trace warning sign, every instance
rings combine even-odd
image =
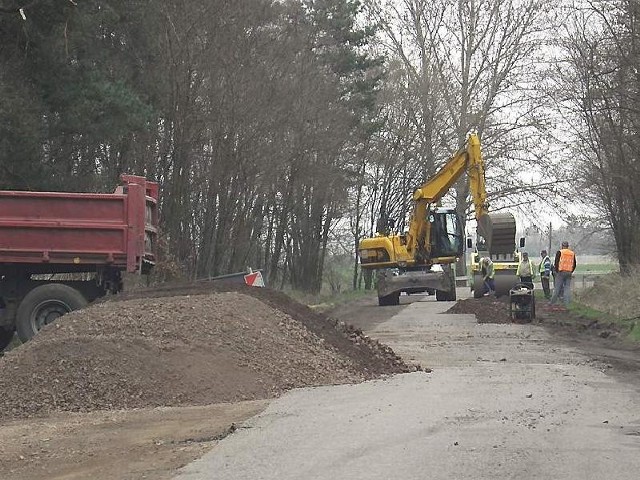
[[[258,271],[245,275],[244,278],[245,282],[248,286],[261,287],[265,287],[265,284],[262,275],[260,271]]]

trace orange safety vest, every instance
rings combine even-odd
[[[567,248],[560,250],[561,254],[559,262],[559,266],[558,268],[560,272],[573,272],[574,266],[575,257],[575,253],[571,250]]]

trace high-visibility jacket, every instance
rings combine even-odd
[[[549,277],[551,273],[552,262],[551,261],[549,256],[547,254],[542,260],[539,266],[539,272],[542,277]]]
[[[532,261],[530,259],[526,261],[522,260],[519,264],[516,273],[517,276],[530,276],[531,278],[535,278],[535,272]],[[528,263],[529,270],[529,274],[527,275],[522,275],[527,273],[523,267],[527,264]]]
[[[481,272],[483,276],[483,279],[493,279],[495,275],[495,271],[493,263],[489,258],[486,257],[481,260]]]
[[[565,248],[560,250],[560,256],[557,268],[559,272],[572,272],[575,270],[576,262],[575,258],[575,254],[571,249]]]

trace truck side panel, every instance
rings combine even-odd
[[[127,228],[125,212],[126,197],[118,195],[88,197],[79,195],[69,196],[41,193],[33,193],[29,195],[13,195],[3,191],[0,195],[0,263],[66,263],[79,264],[83,263],[98,264],[111,263],[115,265],[126,262],[126,248]]]
[[[153,250],[155,241],[157,219],[157,190],[148,188],[151,183],[137,177],[128,176],[129,183],[112,194],[64,193],[43,192],[0,191],[0,266],[19,265],[32,265],[37,272],[87,271],[99,266],[107,266],[131,272],[139,271],[144,260],[152,264],[154,260]]]

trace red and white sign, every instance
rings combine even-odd
[[[260,271],[259,271],[244,275],[244,278],[246,285],[250,286],[259,287],[265,287],[265,284],[262,275]]]

